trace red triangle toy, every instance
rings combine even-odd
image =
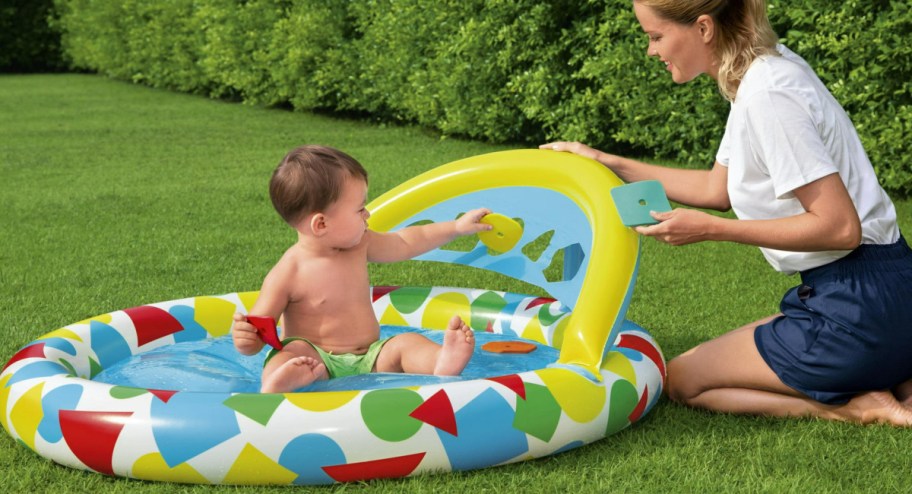
[[[247,315],[246,318],[249,323],[254,326],[258,335],[265,343],[278,350],[282,350],[283,346],[282,342],[279,339],[275,319],[271,317],[263,316],[255,316]]]

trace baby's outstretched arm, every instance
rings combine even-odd
[[[462,236],[474,234],[492,229],[491,225],[480,223],[481,219],[493,212],[486,208],[479,208],[470,211],[459,217],[455,222],[457,236]]]
[[[368,260],[372,262],[396,262],[410,259],[447,243],[460,236],[475,234],[479,232],[490,230],[493,226],[479,222],[482,218],[492,212],[486,208],[479,208],[467,212],[456,220],[429,224],[412,226],[393,232],[384,233],[369,231]]]

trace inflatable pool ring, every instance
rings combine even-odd
[[[479,468],[535,458],[575,448],[619,431],[644,416],[658,401],[666,375],[662,353],[647,331],[624,318],[636,276],[639,238],[621,225],[607,191],[621,183],[609,170],[589,160],[563,153],[525,149],[478,156],[439,167],[397,187],[370,204],[372,229],[390,230],[418,222],[448,220],[480,204],[520,221],[522,236],[508,252],[497,252],[484,244],[443,246],[419,259],[463,264],[499,272],[537,285],[554,298],[519,295],[490,290],[434,287],[374,287],[374,309],[381,324],[442,329],[455,312],[475,330],[518,336],[560,349],[559,361],[547,367],[523,373],[425,385],[364,390],[258,394],[145,389],[112,385],[90,380],[102,370],[126,358],[172,344],[228,335],[234,311],[247,312],[256,300],[257,292],[195,297],[120,310],[63,327],[26,345],[11,358],[0,374],[0,423],[13,438],[41,455],[67,466],[140,479],[197,483],[254,484],[317,484]]]

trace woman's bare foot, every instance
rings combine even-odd
[[[269,375],[264,377],[261,388],[261,393],[277,393],[290,392],[310,384],[315,381],[326,377],[326,367],[322,361],[308,356],[300,356],[291,359],[283,364]]]
[[[881,423],[902,427],[912,427],[912,409],[906,407],[899,401],[890,390],[865,392],[856,396],[845,405],[833,410],[839,419],[865,424]]]
[[[473,354],[475,345],[474,332],[457,316],[452,317],[444,334],[442,347],[439,351],[433,374],[441,376],[452,376],[459,375],[465,367]]]

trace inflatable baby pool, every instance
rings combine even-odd
[[[92,377],[126,359],[182,342],[223,337],[229,333],[233,312],[250,310],[257,292],[193,297],[120,310],[71,324],[38,338],[18,351],[0,372],[0,423],[15,440],[62,465],[113,475],[160,481],[237,484],[317,484],[480,468],[526,460],[565,451],[607,437],[644,417],[661,395],[665,370],[661,350],[647,331],[624,318],[634,285],[639,251],[638,235],[621,225],[608,191],[622,183],[609,171],[595,162],[567,154],[529,150],[488,154],[444,165],[401,185],[369,204],[372,228],[386,231],[418,222],[449,220],[480,204],[517,220],[522,228],[502,253],[480,243],[445,246],[418,259],[461,264],[498,272],[538,286],[549,296],[531,296],[484,289],[433,287],[374,287],[374,309],[381,324],[443,330],[452,314],[459,314],[474,330],[527,339],[558,350],[558,361],[527,371],[469,379],[365,389],[274,394],[132,387],[98,382]]]

